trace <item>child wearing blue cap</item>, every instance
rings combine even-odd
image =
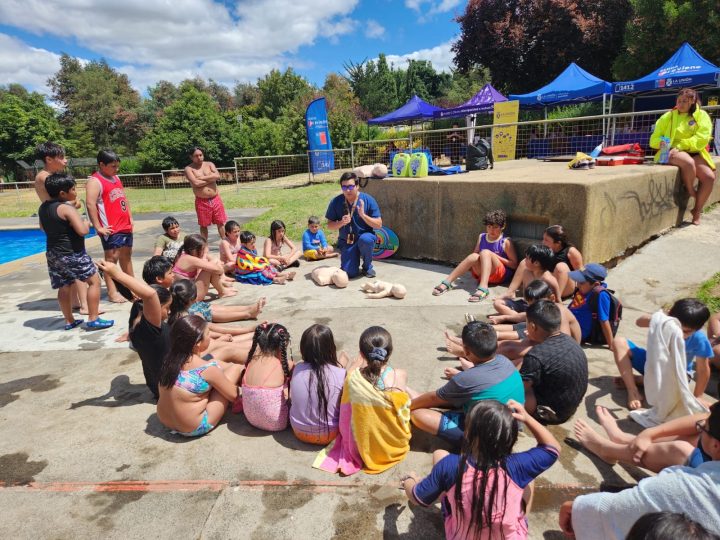
[[[612,351],[613,336],[613,328],[610,323],[612,298],[604,281],[607,276],[607,270],[602,264],[590,263],[583,269],[569,272],[569,278],[576,282],[577,288],[568,307],[576,318],[581,328],[582,342],[590,342],[593,331],[593,325],[596,320],[598,324],[605,342]]]

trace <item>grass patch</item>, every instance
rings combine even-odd
[[[720,272],[717,272],[713,277],[701,284],[698,290],[697,295],[698,299],[705,303],[712,313],[720,312]]]

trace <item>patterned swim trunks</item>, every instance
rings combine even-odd
[[[212,224],[224,225],[227,220],[226,212],[222,200],[218,194],[217,196],[210,198],[200,198],[196,197],[195,202],[195,207],[199,226],[203,227],[207,227]]]
[[[59,253],[51,250],[46,252],[46,256],[51,285],[52,289],[58,289],[62,287],[70,285],[77,280],[86,281],[98,271],[91,258],[85,251],[71,254],[63,253]]]

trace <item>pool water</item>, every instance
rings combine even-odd
[[[35,254],[44,252],[46,249],[46,235],[41,229],[17,229],[15,230],[0,230],[0,264],[2,264]],[[86,238],[96,235],[92,227]]]

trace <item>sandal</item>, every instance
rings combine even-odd
[[[480,302],[489,296],[489,290],[479,286],[476,290],[468,299],[469,302],[474,303]]]
[[[111,328],[114,324],[114,320],[108,320],[102,319],[98,317],[96,320],[87,322],[85,326],[86,330],[97,330]]]
[[[452,284],[445,280],[442,280],[438,286],[434,287],[432,295],[437,296],[441,295],[450,290],[454,288]]]

